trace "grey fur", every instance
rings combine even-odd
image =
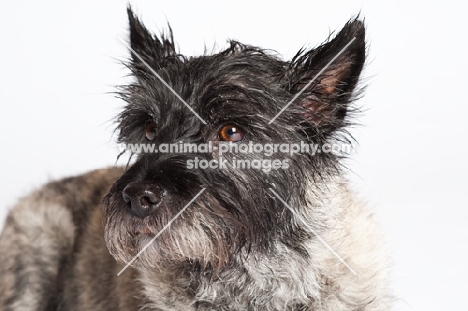
[[[292,164],[288,170],[267,173],[237,170],[189,170],[182,165],[189,155],[142,154],[129,169],[109,168],[49,183],[24,198],[11,210],[0,237],[0,310],[37,310],[86,311],[117,310],[177,310],[328,311],[389,310],[391,301],[388,286],[388,257],[382,243],[382,237],[369,211],[351,192],[341,170],[339,157],[323,154],[315,155],[285,156]],[[296,141],[303,139],[321,143],[339,141],[343,137],[356,93],[356,86],[365,58],[364,25],[358,20],[350,21],[336,38],[313,50],[301,50],[291,62],[284,62],[260,49],[233,42],[229,49],[214,56],[187,58],[176,54],[172,37],[159,39],[149,33],[129,10],[132,46],[209,122],[203,125],[134,58],[129,67],[138,79],[134,84],[124,87],[120,95],[129,104],[118,118],[119,141],[124,142],[144,142],[148,121],[156,130],[150,137],[158,142],[175,141],[198,142],[213,139],[219,142],[218,128],[227,122],[237,122],[257,142]],[[159,201],[151,203],[155,211],[137,217],[132,210],[135,206],[122,195],[131,183],[164,190]],[[339,57],[333,65],[278,118],[274,127],[266,124],[348,40],[352,35],[357,43]],[[190,199],[203,186],[208,189],[121,275],[116,275]],[[270,192],[271,187],[307,222],[306,226]],[[317,234],[356,271],[356,276],[327,248]],[[213,159],[216,154],[203,155]]]
[[[52,306],[61,310],[302,310],[388,310],[390,303],[387,285],[387,255],[381,244],[381,235],[368,211],[350,193],[343,179],[328,183],[319,201],[309,192],[311,202],[321,202],[307,209],[323,215],[322,223],[330,227],[320,235],[356,270],[357,275],[353,275],[319,240],[309,240],[304,247],[314,256],[308,261],[278,243],[275,256],[251,256],[241,269],[226,271],[215,280],[198,280],[206,284],[193,296],[187,295],[186,287],[190,287],[189,277],[174,282],[174,274],[169,267],[130,269],[117,278],[116,273],[123,267],[110,256],[104,243],[99,194],[92,191],[104,194],[121,171],[116,169],[105,169],[64,181],[50,183],[19,202],[9,215],[0,239],[0,302],[1,310],[48,310]],[[67,268],[67,272],[59,274],[59,266]],[[304,214],[305,219],[311,219],[317,216]]]

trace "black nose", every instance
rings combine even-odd
[[[162,187],[156,184],[140,183],[129,183],[124,189],[122,193],[124,201],[126,202],[129,207],[132,214],[138,217],[143,219],[148,216],[152,214],[161,202],[163,193]]]

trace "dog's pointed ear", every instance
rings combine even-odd
[[[331,131],[343,125],[343,120],[347,113],[349,103],[352,99],[365,61],[366,48],[365,39],[365,29],[362,21],[355,19],[348,22],[340,32],[331,40],[314,49],[308,51],[302,50],[292,59],[288,76],[288,90],[300,103],[305,118],[316,126],[325,128],[324,131]]]
[[[143,63],[141,59],[154,69],[158,69],[164,66],[165,60],[176,55],[175,47],[173,39],[172,29],[168,25],[169,31],[168,37],[161,33],[160,38],[151,34],[138,18],[129,6],[127,10],[129,20],[130,34],[130,45],[132,50],[132,63],[135,68],[140,69],[144,71],[148,70],[147,66]]]

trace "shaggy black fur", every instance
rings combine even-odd
[[[364,24],[354,18],[332,39],[314,49],[301,49],[291,61],[285,61],[267,50],[230,40],[228,48],[216,54],[188,58],[176,52],[171,29],[168,35],[155,36],[150,34],[129,8],[131,46],[206,122],[205,126],[134,54],[128,65],[136,79],[134,83],[123,87],[119,94],[128,104],[118,118],[119,143],[148,143],[145,133],[147,121],[153,122],[155,139],[150,143],[200,143],[220,141],[219,130],[226,124],[234,124],[245,133],[243,143],[290,143],[302,141],[321,145],[327,142],[346,140],[345,128],[349,121],[350,104],[359,92],[355,90],[365,59]],[[312,205],[307,201],[306,191],[321,191],[317,189],[306,189],[310,184],[340,173],[339,157],[331,153],[287,155],[283,154],[273,157],[289,160],[289,169],[280,169],[269,172],[229,168],[222,170],[196,170],[187,168],[187,160],[197,157],[212,160],[214,154],[139,154],[135,162],[114,185],[106,199],[106,242],[112,254],[122,261],[129,261],[147,241],[158,232],[203,186],[207,190],[159,238],[146,257],[142,255],[139,263],[144,266],[157,266],[163,263],[191,263],[191,267],[216,267],[220,270],[230,266],[236,254],[244,250],[248,253],[269,253],[273,243],[280,242],[303,255],[309,256],[300,246],[307,235],[294,220],[291,213],[270,192],[271,187],[293,207]],[[130,213],[128,204],[122,197],[122,192],[129,183],[141,183],[162,186],[164,194],[154,213],[143,219]],[[356,39],[272,124],[268,123],[352,38]],[[243,154],[244,160],[265,157],[260,154]],[[317,222],[315,230],[319,231],[328,224]],[[193,234],[175,242],[179,235]],[[238,155],[228,154],[228,159]]]

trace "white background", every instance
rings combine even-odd
[[[361,145],[349,164],[354,173],[349,174],[355,189],[373,208],[386,233],[393,258],[393,286],[397,299],[394,310],[468,310],[466,295],[468,279],[466,177],[468,172],[467,151],[467,78],[466,5],[451,1],[388,1],[384,4],[376,1],[321,1],[272,2],[231,1],[227,4],[217,1],[170,2],[152,1],[133,1],[134,7],[151,30],[162,30],[170,22],[182,53],[188,55],[202,54],[205,44],[210,51],[216,41],[218,48],[224,48],[228,38],[276,50],[288,60],[305,44],[317,45],[359,11],[368,26],[369,61],[364,74],[369,86],[365,96],[359,103],[367,110],[359,121],[363,126],[352,131]],[[114,140],[112,119],[124,104],[110,94],[128,72],[119,62],[129,55],[118,38],[127,36],[126,1],[17,1],[3,2],[0,17],[0,141],[2,170],[0,176],[0,221],[18,197],[46,181],[115,163],[117,150]]]

